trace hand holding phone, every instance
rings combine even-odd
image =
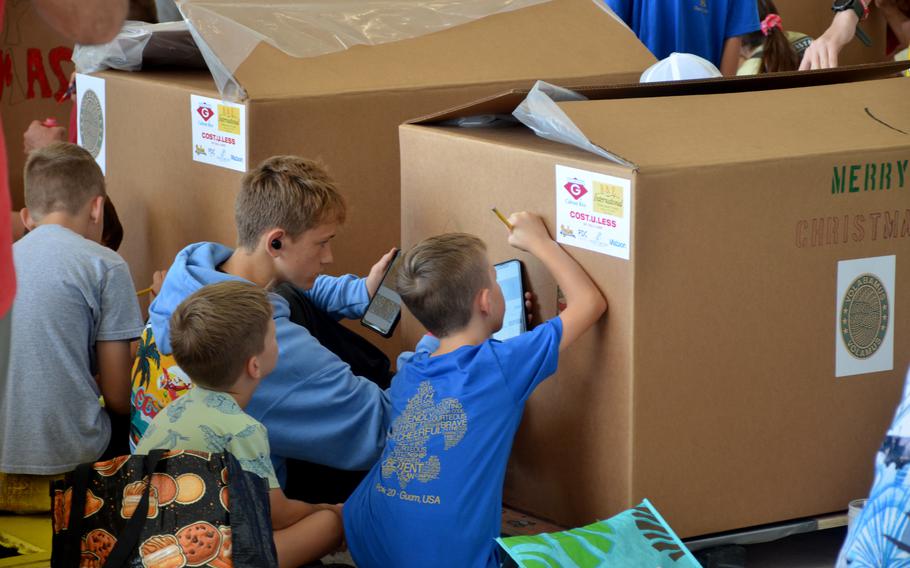
[[[394,254],[379,285],[368,306],[366,311],[361,319],[361,324],[375,331],[386,338],[391,336],[400,318],[401,308],[401,299],[396,289],[397,271],[401,255],[399,250],[395,250]]]
[[[365,280],[368,294],[371,299],[374,296],[391,264],[392,261],[398,253],[398,248],[393,246],[389,251],[382,255],[380,259],[372,266]]]

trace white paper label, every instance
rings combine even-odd
[[[246,106],[203,96],[191,95],[192,145],[192,160],[243,172],[247,171],[247,139]]]
[[[100,78],[82,74],[77,74],[76,79],[77,91],[77,143],[92,155],[102,171],[106,175],[106,114],[105,81]]]
[[[835,333],[836,377],[841,377],[889,370],[893,370],[893,342],[895,314],[895,288],[896,256],[886,256],[842,261],[838,262],[836,303],[837,309]]]
[[[557,165],[555,169],[556,187],[556,220],[557,242],[629,260],[631,252],[631,224],[632,208],[631,181],[623,178]]]

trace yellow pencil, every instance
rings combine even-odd
[[[138,296],[142,296],[151,292],[152,292],[153,287],[150,287],[143,289],[136,292],[137,297]]]
[[[500,220],[504,223],[510,232],[514,229],[513,225],[509,222],[505,216],[494,206],[491,210],[495,213]]]

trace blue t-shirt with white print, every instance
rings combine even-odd
[[[622,19],[657,58],[662,60],[674,52],[695,54],[708,60],[719,68],[726,39],[757,31],[760,27],[756,0],[606,0],[607,5]]]
[[[343,507],[347,543],[357,565],[363,568],[379,567],[490,568],[500,565],[494,539],[500,535],[502,488],[507,461],[526,401],[537,385],[556,371],[563,322],[557,317],[526,333],[503,342],[491,339],[477,346],[465,346],[444,355],[431,357],[419,352],[395,376],[390,391],[393,420],[381,458]]]

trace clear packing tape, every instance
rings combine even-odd
[[[544,3],[550,0],[447,0],[425,1],[399,0],[326,0],[319,2],[292,0],[182,0],[178,5],[223,97],[239,102],[247,96],[234,74],[261,41],[295,58],[314,57],[342,51],[357,45],[376,45],[415,38],[493,15]]]
[[[619,164],[636,169],[635,165],[591,142],[587,137],[557,104],[558,102],[583,101],[588,99],[576,92],[538,80],[525,99],[512,113],[514,117],[541,138],[573,146],[592,153]]]

